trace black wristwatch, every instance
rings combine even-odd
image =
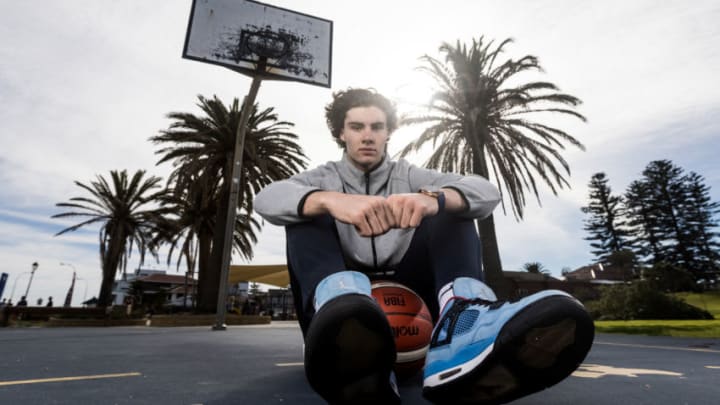
[[[438,213],[444,212],[445,206],[445,195],[443,191],[439,188],[433,187],[424,187],[419,189],[419,193],[432,197],[437,199],[438,205]]]

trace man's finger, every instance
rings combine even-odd
[[[374,211],[369,211],[366,215],[367,221],[370,227],[371,233],[371,235],[378,235],[383,233],[383,229],[379,219],[375,213]]]
[[[403,207],[401,226],[403,228],[407,228],[410,226],[411,218],[412,220],[413,211],[412,207],[407,205]]]
[[[411,217],[410,222],[410,227],[414,228],[419,226],[421,221],[423,217],[421,209],[416,209]]]
[[[397,221],[393,211],[393,206],[392,208],[389,204],[385,204],[384,206],[383,204],[383,213],[385,217],[388,226],[388,230],[397,226]]]
[[[378,220],[378,222],[381,228],[381,232],[383,233],[390,229],[390,224],[391,220],[388,218],[384,207],[378,207],[374,212],[375,216]]]
[[[392,208],[392,212],[393,220],[394,221],[393,226],[397,228],[402,228],[402,211],[403,213],[402,205],[398,204],[394,204]]]
[[[365,219],[363,219],[354,224],[357,231],[360,236],[371,236],[372,234],[370,227],[370,226]]]

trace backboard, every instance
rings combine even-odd
[[[262,75],[263,79],[293,80],[326,87],[331,87],[332,21],[249,0],[194,0],[192,7],[183,54],[184,58],[220,65],[245,74],[258,75],[256,67],[262,57],[266,57],[266,71]]]

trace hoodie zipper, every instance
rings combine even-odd
[[[378,267],[377,262],[377,256],[375,242],[375,237],[371,235],[371,243],[373,258],[374,269],[377,270]],[[364,175],[366,183],[366,195],[370,195],[370,187],[369,183],[370,179],[370,173],[366,172]]]

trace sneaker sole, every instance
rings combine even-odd
[[[439,386],[424,388],[423,395],[434,403],[461,404],[467,403],[492,405],[505,403],[544,389],[562,381],[578,368],[591,348],[594,337],[594,324],[586,310],[572,298],[564,296],[551,296],[532,303],[512,317],[501,330],[491,351],[478,367],[464,375]]]
[[[305,351],[305,368],[306,376],[312,388],[331,404],[365,404],[371,402],[382,404],[399,403],[399,397],[394,386],[390,383],[390,377],[396,357],[394,338],[385,315],[372,298],[358,294],[348,294],[327,303],[314,316],[307,333]]]

